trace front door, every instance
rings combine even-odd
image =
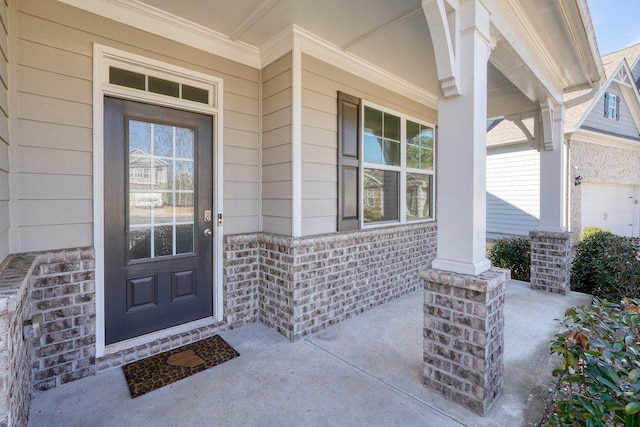
[[[213,143],[212,116],[106,97],[104,106],[105,270],[105,309],[106,345],[210,316],[213,312],[213,291],[212,274],[213,246],[211,214],[213,207]]]

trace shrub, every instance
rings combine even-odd
[[[617,236],[607,231],[594,231],[583,238],[578,244],[572,265],[571,286],[573,290],[589,293],[601,298],[605,298],[611,301],[617,301],[624,297],[640,297],[640,262],[637,257],[638,251],[634,246],[633,239]]]
[[[530,281],[530,269],[531,247],[530,240],[525,237],[516,237],[514,238],[502,238],[495,241],[493,245],[489,250],[489,258],[493,266],[501,268],[506,268],[510,269],[512,278],[517,280]]]
[[[583,228],[580,238],[581,240],[586,238],[598,232],[606,232],[610,233],[610,231],[596,226],[588,226]]]
[[[624,425],[628,427],[640,425],[640,314],[640,306],[637,300],[625,300],[619,305],[596,299],[590,307],[580,306],[567,311],[565,320],[566,332],[556,334],[551,344],[551,353],[562,357],[562,367],[553,371],[553,375],[559,377],[552,409],[546,421],[551,425],[586,426]]]

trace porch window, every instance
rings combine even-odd
[[[399,115],[369,106],[365,106],[362,132],[363,138],[362,192],[364,196],[362,206],[364,225],[386,222],[403,222],[409,220],[431,218],[433,162],[433,127]]]
[[[337,231],[353,230],[368,226],[378,226],[391,223],[404,223],[409,221],[433,219],[434,187],[434,165],[435,141],[434,126],[372,104],[343,92],[338,92],[338,216]]]

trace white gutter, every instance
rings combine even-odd
[[[571,108],[575,106],[583,103],[591,99],[600,89],[602,85],[602,80],[597,80],[591,90],[587,93],[572,99],[564,102],[565,108]]]

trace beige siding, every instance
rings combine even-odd
[[[263,168],[262,179],[262,197],[263,231],[287,235],[291,235],[292,191],[291,171],[292,139],[292,94],[291,90],[292,82],[292,61],[291,54],[287,54],[266,67],[262,71],[262,161]]]
[[[23,0],[18,3],[17,36],[19,85],[18,89],[19,193],[18,209],[21,215],[19,231],[20,251],[39,250],[92,245],[92,65],[93,43],[99,43],[222,78],[224,82],[225,233],[254,232],[259,228],[258,190],[259,126],[259,71],[254,69],[50,0]],[[6,192],[2,187],[5,181],[0,170],[0,211]],[[6,126],[0,114],[0,137]],[[6,67],[0,60],[0,79]],[[0,110],[5,98],[0,92]],[[0,147],[0,166],[3,161]],[[3,246],[0,240],[0,259]],[[0,222],[0,239],[3,236]]]
[[[398,112],[435,124],[437,120],[436,111],[416,102],[310,56],[303,54],[302,69],[302,201],[302,230],[304,235],[336,232],[337,221],[337,92],[342,91]]]
[[[2,24],[0,27],[0,263],[4,260],[9,253],[9,230],[11,223],[9,208],[10,193],[9,186],[9,178],[10,167],[9,162],[8,111],[9,111],[8,104],[8,57],[7,44],[8,46],[7,21],[8,15],[6,5],[4,1],[0,1],[0,20]]]

